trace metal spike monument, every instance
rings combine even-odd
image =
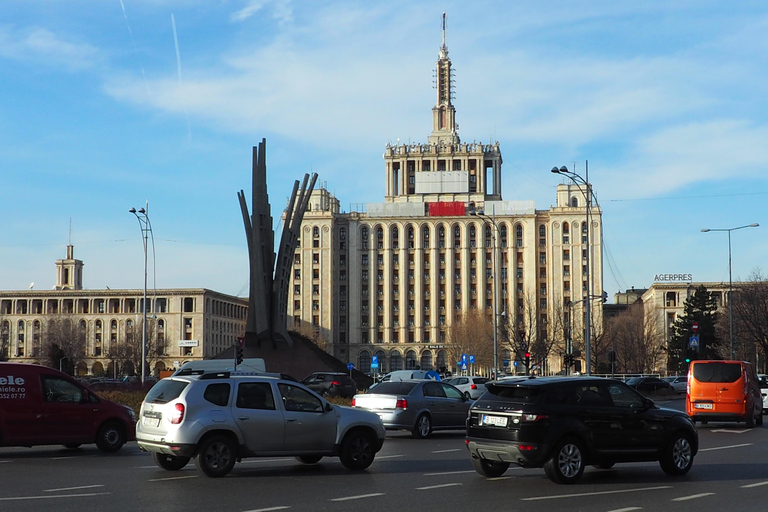
[[[293,348],[293,342],[286,328],[288,289],[293,257],[297,244],[304,213],[307,208],[317,177],[317,173],[305,174],[301,188],[296,180],[285,213],[285,219],[276,257],[275,253],[273,224],[267,190],[266,173],[266,139],[262,139],[258,146],[253,148],[252,171],[252,195],[251,202],[253,211],[250,215],[243,190],[237,192],[244,223],[249,256],[250,281],[249,292],[249,304],[246,324],[245,347],[261,346],[263,341],[270,341],[274,349],[281,340]]]

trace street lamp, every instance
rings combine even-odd
[[[484,210],[476,210],[472,206],[470,209],[470,215],[476,216],[492,224],[494,230],[492,236],[493,242],[493,254],[492,258],[493,276],[492,280],[493,290],[493,374],[494,378],[498,378],[498,312],[499,292],[498,261],[497,257],[499,228],[495,219],[495,215],[493,209],[491,216],[485,215]]]
[[[715,229],[705,228],[701,229],[701,232],[719,231],[728,233],[728,254],[729,276],[729,291],[728,298],[729,320],[729,335],[730,355],[730,359],[734,360],[733,324],[732,295],[732,274],[731,241],[731,232],[736,230],[753,227],[758,227],[759,223],[752,223],[752,224],[740,226],[732,228],[723,228]]]
[[[591,188],[588,181],[588,162],[586,168],[585,178],[583,178],[575,172],[569,171],[566,166],[552,168],[550,172],[562,175],[570,179],[579,189],[585,197],[586,205],[586,228],[585,232],[586,236],[586,270],[585,275],[586,279],[585,322],[584,332],[585,344],[586,369],[587,375],[591,375],[591,307],[590,258],[591,248],[589,232],[590,233],[591,214],[590,210],[591,204]],[[586,191],[581,185],[586,186]]]
[[[141,382],[143,387],[146,376],[146,357],[147,335],[147,266],[148,238],[149,234],[152,230],[148,212],[148,201],[147,199],[145,207],[140,209],[130,208],[129,212],[135,215],[139,223],[142,234],[144,254],[144,278],[143,301],[142,307],[143,311],[142,347],[141,354]]]

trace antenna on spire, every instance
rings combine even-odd
[[[68,244],[71,245],[72,224],[72,219],[70,216],[69,223],[69,239]]]
[[[446,14],[444,11],[442,14],[442,48],[445,48],[446,46],[445,29],[446,31]]]

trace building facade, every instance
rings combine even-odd
[[[588,275],[592,299],[602,295],[601,210],[594,203],[588,220],[586,202],[592,187],[566,183],[557,185],[555,206],[537,211],[532,201],[505,201],[502,196],[502,157],[499,143],[463,143],[459,137],[452,100],[451,63],[443,34],[436,67],[437,102],[432,111],[432,131],[425,144],[387,145],[384,154],[385,201],[342,213],[339,200],[323,188],[313,191],[295,255],[288,308],[288,324],[290,329],[311,330],[333,356],[354,363],[359,370],[383,372],[418,367],[425,369],[455,368],[457,356],[448,346],[451,325],[471,310],[483,311],[491,323],[495,317],[507,332],[562,339],[566,323],[575,333],[583,329],[584,309]],[[520,348],[499,344],[499,365],[512,370]],[[548,366],[555,371],[561,368],[563,347],[550,352]],[[593,331],[600,328],[602,316],[598,298],[593,309]]]
[[[64,366],[73,369],[76,375],[114,376],[140,374],[140,363],[144,316],[144,290],[85,290],[82,286],[83,262],[74,258],[72,245],[68,245],[66,258],[56,262],[56,286],[51,290],[0,291],[0,352],[7,361],[51,364],[50,348],[54,344],[63,349],[65,356]],[[156,375],[163,370],[178,366],[186,361],[213,357],[232,346],[236,338],[244,335],[247,312],[247,300],[204,289],[147,290],[147,359],[150,371]]]

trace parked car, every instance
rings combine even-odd
[[[619,380],[581,376],[577,377],[549,377],[489,382],[485,393],[472,405],[467,423],[466,443],[474,469],[480,474],[489,477],[498,477],[505,473],[510,464],[531,468],[543,468],[548,478],[559,484],[574,484],[581,476],[586,466],[591,465],[606,469],[623,462],[658,461],[663,471],[671,475],[681,475],[689,472],[698,449],[698,435],[694,423],[685,412],[657,407],[654,402]]]
[[[357,386],[355,381],[348,374],[339,372],[315,372],[300,381],[307,387],[322,396],[352,398],[357,390]]]
[[[447,382],[458,389],[469,399],[478,399],[485,390],[485,383],[489,381],[490,379],[484,377],[474,376],[461,376],[452,378]]]
[[[673,393],[674,389],[671,384],[657,377],[634,377],[627,380],[626,384],[631,387],[642,393]]]
[[[354,395],[352,405],[357,408],[367,409],[379,415],[386,429],[411,431],[413,438],[427,438],[434,430],[465,429],[467,414],[471,402],[455,387],[441,381],[411,379],[407,380],[382,382],[371,388],[367,393]]]
[[[662,380],[669,383],[672,387],[674,392],[678,394],[682,394],[686,393],[688,379],[687,374],[683,376],[672,376],[664,377]]]
[[[758,375],[759,384],[761,391],[763,405],[762,406],[762,413],[765,414],[768,410],[768,375]]]
[[[76,448],[83,444],[95,443],[102,452],[116,452],[127,442],[134,439],[136,416],[133,410],[129,407],[99,398],[94,392],[75,379],[55,369],[39,365],[2,362],[0,366],[0,446],[25,446],[61,444],[68,448]]]
[[[237,375],[228,371],[181,376],[172,376],[161,380],[150,390],[141,406],[136,437],[140,450],[151,452],[156,465],[168,471],[181,470],[193,457],[199,470],[209,477],[223,477],[231,471],[235,462],[247,457],[296,456],[302,463],[315,464],[325,456],[338,456],[345,467],[354,470],[364,470],[373,462],[375,454],[382,448],[386,432],[378,415],[363,410],[334,405],[298,382],[267,375]]]

